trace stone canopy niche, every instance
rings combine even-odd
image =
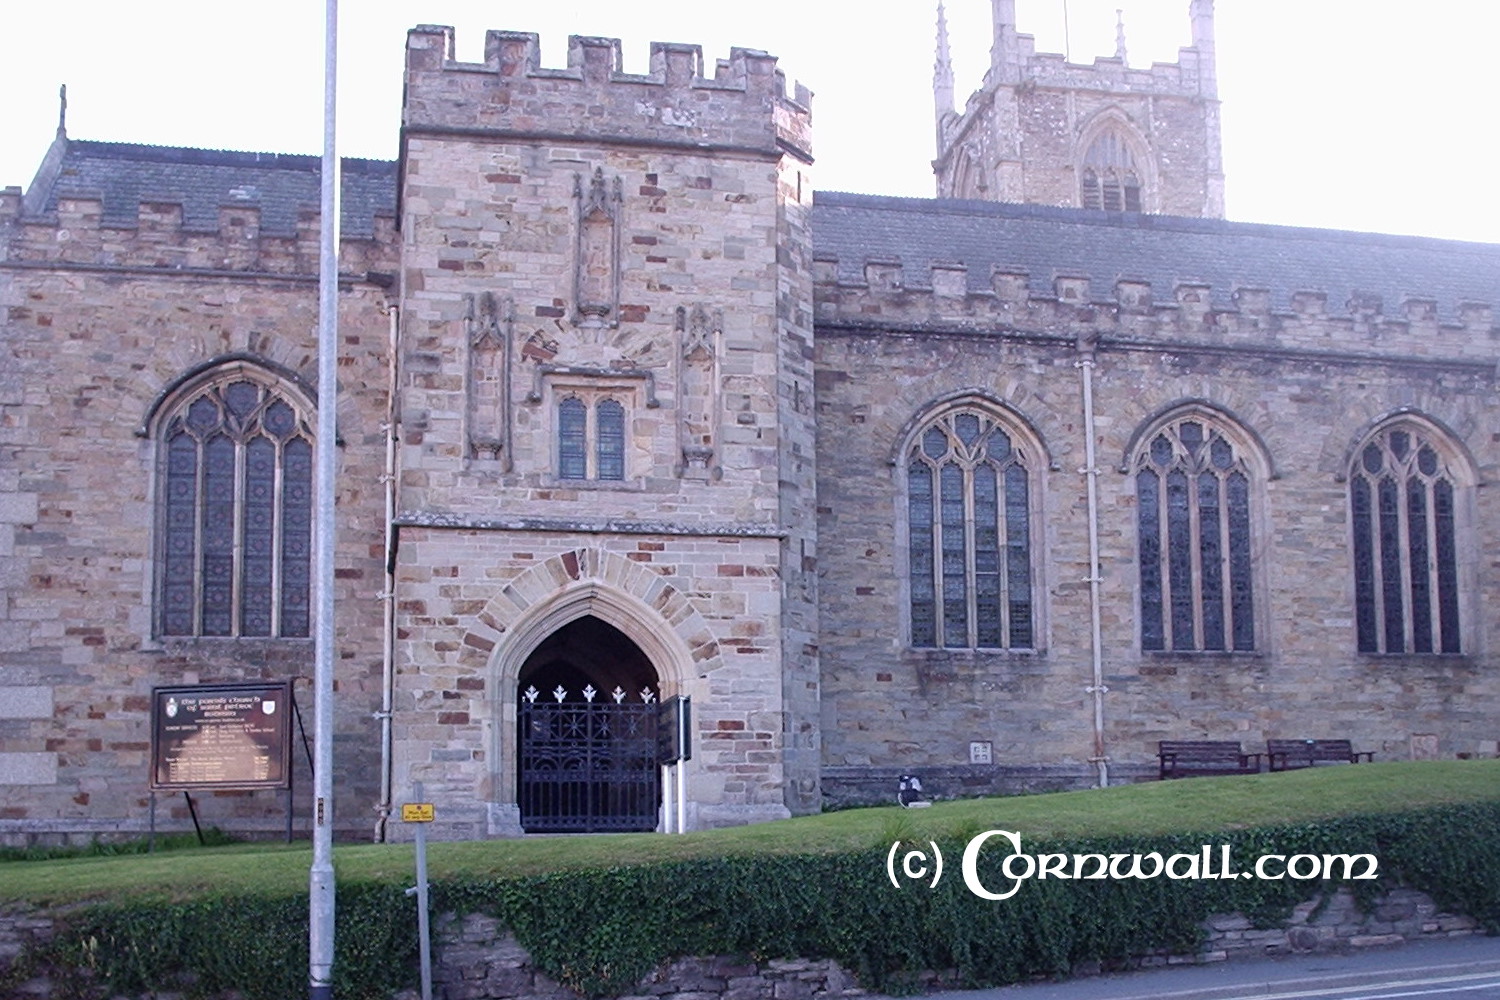
[[[501,463],[503,471],[509,471],[511,464],[510,431],[510,402],[511,332],[514,310],[512,299],[487,292],[467,296],[467,362],[465,374],[468,459]]]
[[[612,183],[606,182],[601,168],[596,168],[585,194],[582,175],[574,174],[574,197],[577,219],[574,273],[574,322],[581,326],[617,326],[620,294],[620,216],[623,198],[620,177],[614,177]]]
[[[718,413],[720,408],[719,375],[720,343],[722,338],[723,318],[722,310],[711,311],[701,304],[677,308],[676,315],[677,334],[681,348],[679,355],[680,366],[678,412],[682,452],[681,475],[691,479],[718,479],[721,473],[716,454]]]

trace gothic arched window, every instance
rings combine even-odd
[[[239,368],[204,381],[180,397],[159,424],[160,568],[158,590],[158,630],[162,636],[300,637],[309,636],[313,471],[313,455],[310,413],[272,385]]]
[[[623,481],[626,477],[625,407],[617,400],[607,397],[599,399],[592,405],[576,395],[569,395],[558,403],[558,478],[568,480]]]
[[[1110,128],[1093,140],[1085,154],[1080,175],[1080,204],[1085,208],[1137,212],[1142,211],[1142,186],[1139,172],[1129,145],[1118,131]]]
[[[1036,456],[1017,434],[1010,433],[993,416],[976,408],[961,408],[938,417],[916,435],[906,457],[906,474],[911,643],[915,647],[1029,649],[1036,646],[1030,517]]]
[[[1417,424],[1403,421],[1376,431],[1356,453],[1349,473],[1355,592],[1357,647],[1363,653],[1461,653],[1460,626],[1458,508],[1461,481],[1451,454],[1437,435]]]
[[[1194,412],[1169,421],[1148,436],[1134,463],[1137,490],[1142,648],[1149,651],[1251,651],[1256,648],[1252,548],[1252,476],[1241,448],[1206,415]]]

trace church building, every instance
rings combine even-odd
[[[654,43],[647,74],[624,73],[617,39],[573,36],[565,67],[541,66],[536,35],[489,31],[482,63],[456,62],[452,29],[422,24],[408,33],[399,159],[342,163],[338,386],[317,384],[318,158],[75,140],[61,127],[30,185],[0,192],[0,843],[26,843],[184,827],[188,807],[159,776],[160,692],[274,681],[296,698],[282,748],[294,792],[221,786],[194,793],[203,821],[265,837],[309,822],[299,716],[312,726],[313,454],[337,449],[335,822],[344,839],[400,838],[399,807],[420,783],[442,837],[713,827],[892,800],[904,775],[939,797],[1087,787],[1155,778],[1157,741],[1347,738],[1379,759],[1495,755],[1500,729],[1500,535],[1498,386],[1500,245],[1225,222],[1212,0],[1186,2],[1191,41],[1175,63],[1132,68],[1122,53],[1085,65],[1034,50],[1009,0],[993,0],[993,50],[982,88],[957,109],[941,6],[935,79],[935,199],[815,191],[811,96],[755,49],[706,62],[698,46]],[[336,407],[337,439],[316,440],[320,406]]]

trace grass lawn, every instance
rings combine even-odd
[[[1019,832],[1024,839],[1099,837],[1222,830],[1293,823],[1303,820],[1403,810],[1442,804],[1500,800],[1500,760],[1376,763],[1247,776],[1191,779],[1041,795],[946,802],[920,811],[895,806],[843,811],[752,826],[672,836],[641,834],[559,837],[429,844],[429,877],[531,875],[562,868],[605,867],[706,856],[882,849],[896,839],[964,839],[995,827]],[[307,890],[310,846],[256,843],[162,853],[0,863],[0,904],[17,900],[45,904],[133,895],[180,898],[205,893],[295,893]],[[339,880],[409,884],[414,875],[411,844],[337,846],[335,860]]]

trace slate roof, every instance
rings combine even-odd
[[[964,263],[971,290],[988,290],[992,266],[1025,270],[1034,293],[1049,294],[1056,275],[1089,276],[1094,299],[1112,300],[1114,282],[1125,277],[1151,283],[1157,301],[1169,301],[1175,284],[1186,281],[1210,285],[1214,304],[1229,308],[1236,287],[1269,288],[1274,309],[1286,310],[1295,291],[1326,292],[1329,312],[1342,313],[1353,292],[1381,295],[1386,313],[1399,314],[1401,301],[1411,297],[1437,300],[1439,317],[1453,321],[1463,300],[1500,305],[1500,245],[1212,220],[988,202],[874,196],[819,191],[812,211],[814,250],[819,258],[837,257],[840,279],[859,282],[867,258],[901,259],[907,287],[928,287],[932,262]],[[43,215],[55,214],[58,197],[74,194],[102,198],[104,224],[134,226],[142,199],[182,203],[186,229],[216,231],[221,205],[259,205],[263,234],[294,235],[299,211],[318,208],[319,156],[227,151],[62,139],[25,200]],[[342,232],[350,238],[371,237],[376,216],[395,216],[397,175],[395,161],[343,159]]]
[[[1408,298],[1435,299],[1441,319],[1456,320],[1459,301],[1500,304],[1500,245],[1235,222],[986,202],[885,197],[817,191],[811,225],[818,258],[837,257],[840,280],[862,281],[865,258],[900,258],[907,287],[929,287],[932,262],[965,263],[971,290],[989,290],[992,265],[1026,270],[1033,292],[1049,294],[1056,275],[1089,276],[1094,300],[1113,301],[1115,282],[1123,277],[1151,282],[1156,302],[1170,302],[1175,284],[1186,281],[1209,284],[1214,305],[1229,307],[1236,286],[1270,289],[1273,309],[1288,309],[1293,292],[1325,291],[1330,314],[1342,314],[1353,292],[1380,294],[1386,314],[1400,315],[1401,302]]]
[[[46,187],[44,198],[41,192],[28,192],[27,203],[40,205],[40,214],[55,214],[59,196],[101,197],[104,225],[135,226],[141,200],[182,203],[184,229],[216,232],[220,206],[249,205],[261,208],[261,233],[274,236],[294,236],[299,211],[319,209],[320,156],[211,150],[64,139],[65,147],[53,170],[45,168],[34,183]],[[341,232],[344,237],[367,238],[373,235],[376,215],[395,216],[396,162],[346,158],[342,162]]]

